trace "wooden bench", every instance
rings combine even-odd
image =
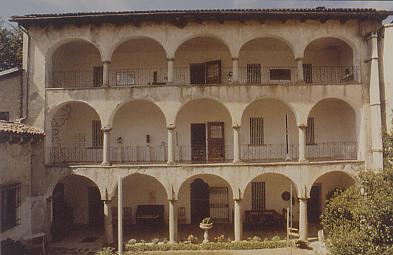
[[[136,223],[139,224],[164,224],[164,205],[137,205],[136,218]]]

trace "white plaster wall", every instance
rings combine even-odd
[[[136,223],[135,217],[136,215],[138,205],[143,205],[147,204],[156,205],[164,205],[164,221],[167,225],[168,221],[168,201],[167,194],[163,186],[156,180],[151,177],[145,176],[139,174],[135,174],[125,178],[123,181],[123,207],[131,207],[132,213],[132,223]],[[112,207],[117,207],[118,201],[118,192],[116,187],[115,195],[112,199]]]
[[[285,115],[289,116],[288,117],[288,130],[289,144],[298,144],[298,129],[296,123],[295,117],[292,111],[283,103],[277,100],[269,99],[262,99],[255,102],[248,106],[243,114],[241,126],[241,144],[250,144],[250,118],[259,117],[263,117],[264,133],[264,140],[265,144],[285,144],[285,136],[286,132],[285,121]]]
[[[207,127],[207,122],[224,122],[224,129],[225,147],[227,148],[232,148],[233,142],[233,133],[231,117],[229,113],[224,106],[217,102],[213,100],[207,99],[200,99],[198,100],[192,101],[183,106],[177,115],[176,120],[176,128],[177,138],[176,145],[186,146],[190,153],[191,145],[191,123],[205,123]],[[226,158],[231,158],[233,155],[231,149],[227,149],[226,152]],[[206,138],[208,137],[206,132]]]
[[[322,211],[325,209],[326,205],[326,200],[328,193],[338,188],[339,189],[344,190],[355,184],[355,183],[354,179],[353,179],[346,174],[342,172],[332,172],[334,173],[329,173],[322,176],[315,181],[313,185],[320,185],[321,187],[321,207]]]
[[[0,112],[9,112],[9,120],[15,120],[20,117],[19,114],[20,108],[21,78],[22,73],[18,72],[15,74],[11,74],[5,77],[0,77]],[[25,95],[24,98],[25,100]]]
[[[338,100],[326,100],[317,104],[312,110],[308,116],[314,118],[315,135],[315,143],[332,142],[350,142],[357,141],[356,124],[356,118],[355,113],[350,106],[342,101]]]
[[[333,66],[337,67],[346,66],[353,66],[353,53],[351,48],[344,42],[338,39],[329,37],[325,38],[319,39],[310,43],[305,50],[304,58],[303,63],[307,64],[311,64],[314,66]]]
[[[16,240],[19,240],[26,236],[31,234],[31,198],[30,200],[31,192],[31,168],[30,164],[31,160],[31,148],[30,144],[14,144],[0,143],[0,170],[1,176],[0,181],[0,185],[4,185],[17,183],[21,183],[20,197],[21,201],[20,214],[20,224],[0,234],[0,241],[9,238]]]
[[[287,208],[290,207],[289,201],[284,201],[281,196],[283,192],[287,191],[290,192],[290,187],[291,181],[283,175],[273,174],[264,174],[253,179],[253,182],[265,182],[265,186],[266,210],[274,210],[281,215],[283,212],[283,208]],[[243,211],[252,209],[252,204],[251,183],[249,183],[246,188],[244,194],[242,205],[243,205]],[[298,221],[299,209],[297,196],[297,192],[293,184],[292,190],[295,203],[293,206],[293,213],[294,221],[297,222]],[[243,216],[243,221],[245,218]]]
[[[191,224],[191,211],[190,190],[190,186],[192,182],[196,179],[200,178],[209,185],[209,187],[228,187],[228,196],[229,216],[230,224],[233,219],[233,210],[234,204],[233,197],[233,193],[227,182],[221,178],[217,176],[205,174],[204,175],[200,175],[189,178],[183,182],[179,192],[177,204],[177,208],[185,207],[186,215],[186,224]]]
[[[65,146],[73,147],[77,146],[86,147],[92,147],[92,120],[100,120],[96,112],[91,108],[83,103],[75,102],[68,105],[70,110],[69,114],[67,110],[59,109],[56,114],[54,118],[57,124],[52,125],[52,144],[56,146],[58,145]],[[56,135],[54,129],[58,129],[58,134]],[[67,109],[67,105],[62,108]],[[56,128],[55,125],[61,125]]]
[[[381,74],[380,79],[383,79],[383,86],[380,88],[385,90],[383,92],[384,96],[381,103],[385,103],[385,107],[386,129],[391,131],[393,128],[393,74],[392,70],[393,62],[393,52],[392,48],[393,42],[393,25],[391,24],[389,25],[385,25],[384,30],[384,34],[382,42],[380,41],[382,47],[379,48],[380,52],[379,51],[380,61],[380,72]]]

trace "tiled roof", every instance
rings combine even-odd
[[[0,120],[0,134],[20,134],[37,135],[41,136],[45,135],[44,131],[40,129],[30,126],[21,123],[6,121]]]
[[[70,13],[48,14],[32,14],[20,16],[15,16],[11,17],[10,21],[18,22],[27,25],[34,23],[43,24],[42,21],[60,22],[64,23],[73,21],[84,22],[111,21],[123,21],[127,18],[133,20],[138,19],[139,21],[160,20],[171,20],[180,18],[190,20],[195,18],[210,19],[218,18],[229,19],[243,18],[250,19],[264,18],[269,19],[289,17],[292,18],[299,18],[316,19],[321,17],[332,18],[342,17],[364,19],[370,18],[375,19],[382,20],[393,13],[389,11],[379,11],[375,9],[367,8],[334,8],[316,7],[318,8],[294,9],[208,9],[186,10],[162,10],[140,11],[95,12],[82,12]]]

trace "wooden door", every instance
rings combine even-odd
[[[203,122],[198,124],[191,124],[191,158],[192,162],[205,162],[206,160],[206,126]]]
[[[321,187],[320,185],[316,185],[311,187],[310,198],[307,205],[308,209],[308,218],[309,222],[316,223],[318,223],[320,221],[321,209]]]
[[[217,61],[212,61],[206,62],[206,84],[221,84],[221,60],[215,60]]]
[[[311,83],[313,82],[312,71],[312,64],[303,64],[303,74],[304,82],[307,83]]]
[[[190,84],[205,84],[206,82],[205,75],[206,77],[205,72],[206,70],[205,63],[200,63],[196,64],[190,64]]]
[[[222,223],[229,223],[230,219],[229,214],[228,190],[228,188],[226,187],[210,187],[209,190],[209,202],[210,214],[209,214],[213,221],[213,222]]]
[[[103,203],[101,200],[101,196],[99,191],[97,187],[88,187],[88,200],[89,220],[89,225],[91,226],[98,227],[103,226],[104,220]]]
[[[196,224],[200,223],[203,218],[208,217],[209,217],[210,212],[209,207],[209,185],[201,179],[198,178],[193,181],[190,186],[191,219],[191,224]]]
[[[225,157],[225,153],[224,134],[224,122],[209,122],[207,127],[208,129],[208,160],[211,161],[224,161]]]

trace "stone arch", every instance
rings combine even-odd
[[[110,49],[108,50],[106,58],[108,58],[108,60],[111,60],[116,50],[124,43],[135,40],[140,39],[146,39],[150,41],[152,41],[156,44],[158,44],[165,53],[167,57],[168,55],[168,51],[164,45],[159,39],[152,36],[143,35],[139,36],[132,35],[120,39],[112,44]]]
[[[338,170],[334,169],[335,170],[328,171],[318,175],[312,177],[307,184],[308,189],[307,190],[307,197],[309,197],[311,188],[316,181],[322,177],[333,174],[340,174],[344,175],[349,178],[354,182],[355,184],[357,176],[355,172],[347,169],[342,170]]]
[[[179,114],[185,107],[193,102],[200,100],[211,100],[223,107],[225,110],[229,115],[231,119],[232,124],[234,120],[234,119],[233,115],[225,103],[221,102],[218,98],[212,97],[195,97],[197,98],[192,98],[187,100],[181,105],[176,110],[176,112],[174,116],[175,123],[177,122]]]
[[[103,51],[100,46],[93,41],[87,38],[79,37],[72,37],[66,38],[62,37],[62,39],[56,41],[49,46],[45,54],[45,59],[47,60],[52,58],[54,52],[61,47],[69,43],[74,42],[78,42],[78,41],[87,43],[93,46],[97,49],[100,54],[101,59],[103,59]]]
[[[201,33],[193,33],[182,38],[174,43],[172,50],[174,52],[168,52],[168,56],[176,57],[176,54],[181,46],[190,41],[197,38],[210,38],[218,41],[223,45],[224,45],[226,49],[230,52],[231,56],[233,56],[234,51],[230,46],[231,44],[225,39],[219,35],[217,34],[203,32]]]
[[[108,126],[111,127],[112,127],[114,119],[115,119],[117,113],[125,106],[130,103],[139,101],[148,103],[155,106],[161,113],[164,117],[165,121],[168,125],[168,115],[165,110],[163,106],[158,102],[148,98],[134,98],[132,99],[126,100],[120,103],[116,104],[115,108],[112,110],[109,116],[108,121]]]

